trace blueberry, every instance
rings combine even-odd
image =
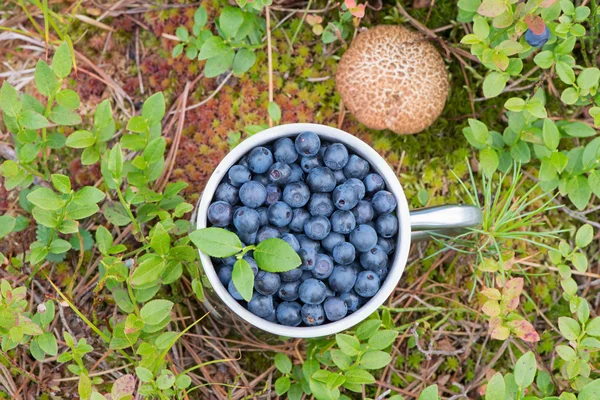
[[[299,290],[299,297],[302,302],[306,304],[320,304],[325,300],[326,296],[326,287],[324,283],[320,280],[310,278],[301,283]]]
[[[221,183],[217,188],[215,192],[215,199],[219,201],[224,201],[228,202],[232,206],[238,203],[239,199],[238,193],[238,189],[228,183]]]
[[[224,265],[231,266],[233,266],[237,260],[238,259],[234,256],[230,256],[222,259],[217,259],[221,261],[222,261]],[[215,261],[216,263],[216,260]]]
[[[236,229],[240,232],[244,233],[249,234],[257,232],[260,225],[260,220],[259,215],[257,211],[251,208],[247,207],[240,207],[234,212],[233,219],[233,223]],[[242,239],[247,245],[249,243]]]
[[[539,35],[535,34],[534,32],[529,29],[525,32],[525,39],[528,44],[533,47],[542,47],[549,40],[550,36],[550,29],[546,26],[544,31]]]
[[[240,293],[238,291],[233,283],[233,282],[234,281],[230,280],[227,287],[229,293],[234,299],[239,301],[244,300],[244,299]]]
[[[320,167],[324,166],[323,165],[320,158],[315,156],[316,157],[302,157],[300,161],[300,165],[302,170],[306,173],[310,173],[313,169]]]
[[[290,282],[284,282],[280,287],[277,292],[280,299],[287,301],[293,301],[298,299],[299,295],[299,289],[301,282],[298,280]]]
[[[293,163],[298,159],[298,154],[295,148],[293,141],[289,138],[281,138],[276,141],[273,146],[273,153],[275,160],[282,163],[289,164]]]
[[[266,320],[270,322],[277,323],[276,312],[276,311],[274,308],[270,315],[266,317],[264,317],[264,320]]]
[[[328,280],[330,286],[333,291],[341,293],[347,292],[351,290],[355,283],[357,275],[357,271],[351,266],[347,265],[339,265],[334,267],[334,269]]]
[[[293,250],[297,252],[300,250],[300,246],[299,242],[295,236],[295,235],[290,233],[286,233],[281,235],[281,239],[283,240],[291,246]]]
[[[328,148],[329,148],[330,144],[325,143],[321,143],[321,146],[317,154],[317,156],[321,158],[322,159],[324,155]]]
[[[265,201],[267,205],[271,205],[281,200],[282,195],[282,191],[280,187],[273,184],[269,184],[265,187],[267,194],[267,196]]]
[[[247,255],[242,258],[250,265],[250,266],[254,276],[256,276],[259,270],[256,262],[253,257],[250,256],[248,252]]]
[[[254,281],[254,287],[258,293],[263,294],[261,295],[269,296],[277,292],[281,283],[281,278],[277,273],[273,273],[262,270],[260,270],[257,274]]]
[[[355,217],[357,224],[363,224],[371,221],[374,217],[374,211],[370,201],[360,200],[356,206],[352,210],[352,212]]]
[[[337,233],[344,234],[348,234],[355,229],[356,223],[353,213],[349,211],[337,210],[332,215],[330,219],[332,231]]]
[[[330,232],[331,228],[330,221],[326,217],[320,216],[315,216],[317,217],[312,217],[305,223],[304,227],[305,233],[310,239],[317,240],[321,240],[325,238]]]
[[[295,142],[295,146],[297,153],[303,156],[315,156],[318,154],[321,144],[320,138],[313,132],[303,132],[296,137]]]
[[[291,231],[299,233],[304,232],[304,224],[311,216],[309,212],[303,208],[294,208],[293,211],[292,220],[289,225]]]
[[[358,199],[361,200],[365,197],[366,191],[364,184],[362,181],[356,178],[351,178],[346,181],[345,184],[350,186],[353,187],[356,192],[358,196]]]
[[[260,183],[264,186],[266,187],[269,183],[270,185],[270,181],[267,174],[254,174],[253,178],[252,180]]]
[[[308,187],[305,183],[301,182],[293,182],[286,185],[283,192],[283,200],[290,206],[294,208],[302,207],[306,205],[310,198],[310,191]]]
[[[376,225],[376,230],[379,235],[384,238],[390,238],[394,236],[398,231],[398,221],[397,217],[391,214],[383,214],[377,218],[375,225]]]
[[[330,195],[326,193],[316,193],[312,195],[312,196],[308,204],[309,213],[313,216],[317,216],[330,217],[334,211],[335,207],[332,200]]]
[[[336,182],[336,185],[338,185],[346,181],[347,178],[346,177],[343,172],[343,170],[335,170],[337,171],[333,171]]]
[[[289,182],[302,181],[304,180],[304,172],[301,167],[297,164],[293,163],[295,164],[290,164],[291,172],[290,179],[289,177]]]
[[[344,265],[352,263],[355,259],[356,253],[355,247],[350,243],[346,242],[343,242],[336,245],[333,250],[333,257],[334,261],[338,264],[342,264]]]
[[[281,234],[278,229],[272,226],[266,226],[260,227],[257,233],[256,242],[259,243],[265,240],[272,238],[280,238]]]
[[[233,215],[232,206],[228,202],[224,201],[216,201],[209,206],[208,211],[208,218],[211,224],[218,227],[225,227],[232,223]]]
[[[322,167],[318,166],[310,170],[306,179],[306,183],[310,189],[314,193],[328,193],[334,190],[336,186],[336,180],[334,174],[330,168],[326,167]]]
[[[382,177],[378,174],[374,173],[369,173],[363,180],[365,187],[367,196],[373,196],[377,192],[385,188],[385,183]]]
[[[319,251],[320,247],[320,243],[321,242],[310,239],[307,235],[303,234],[298,234],[300,235],[296,235],[296,237],[300,245],[300,248],[310,249],[314,249],[315,251]]]
[[[330,288],[328,284],[326,284],[327,291],[326,294],[327,297],[331,297],[336,295],[336,293]]]
[[[384,266],[383,266],[373,269],[372,272],[374,272],[379,278],[381,283],[386,277],[388,273],[388,271],[387,264]]]
[[[339,143],[335,143],[328,147],[323,156],[323,160],[326,166],[334,170],[340,170],[345,167],[349,160],[348,150],[343,144]]]
[[[267,192],[264,186],[260,183],[256,181],[251,181],[243,184],[239,191],[239,196],[242,203],[246,206],[253,208],[259,207],[265,203],[267,196]]]
[[[268,218],[267,211],[267,207],[261,207],[254,210],[258,211],[257,212],[259,216],[259,222],[261,227],[267,225],[268,225]]]
[[[368,225],[364,224],[359,225],[351,232],[349,237],[350,243],[352,243],[359,252],[366,252],[370,250],[376,246],[378,237],[377,237],[377,231]]]
[[[386,238],[380,237],[378,237],[377,245],[378,245],[389,255],[395,248],[395,241]]]
[[[229,179],[232,185],[239,188],[245,183],[251,180],[251,174],[250,170],[246,167],[241,165],[235,165],[229,169],[228,174]]]
[[[338,297],[330,297],[324,301],[323,308],[326,316],[328,320],[332,321],[336,321],[344,318],[347,314],[347,305],[343,300]]]
[[[257,232],[246,233],[239,231],[239,230],[235,232],[242,242],[248,245],[255,244],[256,244]]]
[[[317,250],[310,248],[301,248],[298,254],[302,261],[300,268],[308,271],[312,270],[315,266],[317,258]]]
[[[271,314],[274,309],[272,296],[268,295],[263,295],[256,293],[254,293],[251,300],[248,303],[248,310],[252,313],[262,318],[266,318]]]
[[[368,270],[374,270],[379,269],[386,266],[388,259],[387,253],[379,246],[376,245],[374,248],[367,252],[361,254],[360,259],[360,263],[362,267]]]
[[[282,272],[280,274],[281,280],[284,282],[292,282],[296,281],[301,278],[299,277],[302,275],[303,271],[302,269],[298,267],[288,271]]]
[[[308,326],[315,326],[323,324],[325,321],[325,315],[324,310],[322,305],[318,304],[304,304],[301,309],[301,317],[303,322]]]
[[[335,205],[338,209],[343,210],[350,210],[355,207],[358,203],[359,199],[358,194],[355,188],[350,184],[345,183],[336,187],[333,191],[332,197]]]
[[[352,178],[363,179],[368,174],[370,167],[368,162],[360,157],[356,155],[351,155],[346,165],[343,169],[344,174],[348,179]]]
[[[393,194],[385,190],[381,190],[374,195],[372,199],[372,204],[374,211],[378,214],[384,214],[393,212],[396,208],[397,202]]]
[[[262,174],[268,171],[269,167],[273,164],[273,156],[270,150],[264,147],[256,147],[250,151],[247,157],[248,167],[253,173],[258,174]]]
[[[268,173],[269,180],[274,184],[281,185],[288,183],[292,172],[291,167],[287,164],[282,163],[280,162],[276,162],[269,168]]]
[[[357,294],[363,297],[372,297],[379,291],[380,287],[380,280],[377,274],[371,271],[363,271],[358,274],[354,289]]]
[[[276,227],[280,227],[287,226],[292,220],[293,215],[292,210],[290,206],[284,202],[279,201],[272,205],[268,207],[268,214],[269,222]]]
[[[295,302],[291,302],[285,301],[280,304],[277,308],[277,319],[280,324],[288,326],[298,326],[302,321],[300,314],[301,307],[299,303]]]
[[[332,272],[334,267],[333,260],[328,255],[324,254],[318,254],[317,257],[316,264],[313,270],[311,271],[314,278],[322,280],[326,279],[330,276]]]
[[[340,294],[339,298],[343,300],[347,306],[348,312],[355,312],[362,304],[362,299],[358,296],[354,290],[344,293]]]
[[[248,168],[247,155],[245,155],[238,161],[238,165],[241,165],[247,168]]]
[[[334,248],[337,244],[345,241],[345,237],[341,234],[336,232],[330,232],[330,234],[325,238],[321,241],[321,246],[322,244],[323,248],[329,252],[332,252]]]
[[[217,270],[217,274],[219,279],[224,286],[226,286],[230,280],[231,280],[233,267],[228,265],[223,265]]]
[[[299,279],[301,283],[309,279],[313,278],[312,271],[308,270],[303,270],[301,275]]]

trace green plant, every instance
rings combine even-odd
[[[236,76],[247,72],[255,63],[256,59],[255,50],[263,47],[262,38],[265,28],[265,21],[257,15],[257,11],[253,8],[249,11],[244,11],[239,8],[230,6],[223,8],[218,18],[217,29],[218,35],[213,35],[210,29],[207,29],[208,15],[205,7],[199,7],[194,16],[194,23],[191,34],[184,26],[178,27],[176,31],[177,38],[182,42],[173,47],[172,56],[177,57],[184,52],[189,59],[207,60],[203,71],[206,77],[215,77],[231,69]],[[257,2],[252,2],[253,7]]]

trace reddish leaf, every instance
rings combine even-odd
[[[539,334],[535,330],[531,323],[523,319],[523,320],[510,321],[507,324],[510,329],[516,336],[525,341],[530,342],[539,342],[540,338]]]
[[[548,8],[558,1],[559,0],[543,0],[539,5],[540,8]]]
[[[495,317],[499,315],[501,310],[498,301],[494,300],[488,300],[482,307],[482,312],[486,315],[490,316],[491,317]]]
[[[539,16],[534,16],[529,14],[525,16],[524,21],[527,25],[530,30],[537,35],[541,35],[545,30],[546,26],[543,19]]]
[[[112,397],[116,399],[131,395],[134,393],[136,381],[133,375],[129,374],[126,374],[117,379],[114,383],[111,392]]]
[[[499,290],[494,288],[484,288],[481,292],[482,295],[489,299],[496,300],[500,300],[501,298],[501,294]]]
[[[317,15],[310,14],[306,16],[306,22],[311,26],[313,26],[319,24],[323,21],[323,18],[322,17]]]
[[[503,320],[499,317],[495,317],[490,319],[489,326],[489,333],[493,339],[504,340],[510,335],[510,330],[502,325]]]
[[[479,7],[477,11],[480,15],[493,18],[498,16],[505,12],[507,8],[506,4],[505,4],[504,0],[484,0]]]
[[[519,303],[519,299],[523,288],[523,278],[514,278],[507,281],[503,289],[502,299],[501,306],[504,310],[514,310],[518,307]]]

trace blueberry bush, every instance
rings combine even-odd
[[[178,2],[53,2],[34,0],[0,4],[0,340],[0,398],[175,399],[375,399],[596,400],[600,391],[600,329],[598,245],[600,128],[600,9],[596,0],[490,0],[369,2],[349,0],[341,2],[275,0]],[[199,260],[199,250],[219,261],[218,277],[255,315],[269,308],[252,292],[293,303],[295,295],[311,302],[322,299],[322,282],[352,258],[351,237],[337,248],[338,235],[321,239],[323,225],[339,231],[344,221],[315,218],[307,227],[316,239],[291,237],[269,228],[251,241],[254,230],[235,227],[235,207],[213,207],[209,228],[196,230],[194,209],[206,183],[220,161],[237,144],[275,123],[312,122],[338,127],[365,141],[384,157],[399,178],[411,208],[452,203],[470,203],[483,208],[483,225],[453,239],[440,235],[427,242],[413,244],[407,266],[393,294],[367,319],[336,335],[303,340],[274,336],[241,321],[219,302]],[[370,130],[342,111],[334,80],[337,62],[359,31],[380,24],[404,24],[437,45],[447,64],[452,88],[443,115],[425,132],[410,137]],[[330,213],[334,197],[318,196],[329,175],[307,177],[324,158],[297,161],[312,197],[306,213]],[[369,201],[380,187],[376,175],[359,178],[366,196],[356,204],[356,218],[369,222]],[[265,216],[270,225],[290,224],[283,205]],[[241,167],[227,175],[237,192],[249,178]],[[346,308],[360,305],[359,293],[347,292],[339,297]],[[370,227],[378,233],[395,231],[388,216]],[[352,200],[359,185],[335,194],[335,200]],[[321,307],[306,307],[306,321],[319,320]],[[312,252],[308,240],[319,240],[326,251]],[[369,246],[354,238],[355,257]],[[269,186],[265,200],[285,195]],[[301,264],[317,260],[309,278]],[[329,169],[335,170],[341,160],[332,152]],[[298,321],[295,308],[287,310],[291,326]],[[278,166],[277,177],[299,172]],[[356,291],[371,294],[368,278]],[[298,267],[304,276],[285,281]],[[389,251],[389,242],[378,238],[377,246]],[[219,195],[228,200],[233,192],[226,187]]]

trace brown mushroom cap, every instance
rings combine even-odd
[[[358,121],[372,129],[390,129],[399,134],[410,134],[419,132],[430,126],[443,111],[448,92],[448,77],[443,59],[435,48],[424,36],[400,26],[382,24],[358,35],[340,60],[336,76],[336,85],[345,105]]]

